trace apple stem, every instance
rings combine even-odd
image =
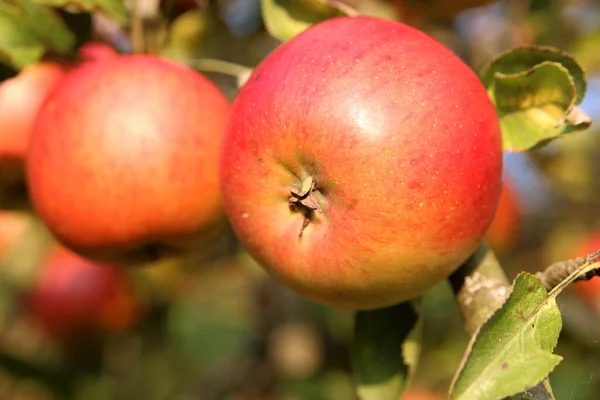
[[[298,211],[302,213],[304,217],[303,224],[300,230],[298,237],[301,238],[305,229],[309,224],[314,212],[324,213],[323,211],[314,197],[313,193],[316,189],[316,183],[311,176],[302,183],[302,187],[299,193],[293,190],[290,190],[290,196],[288,200],[289,207],[291,211]]]
[[[141,0],[133,0],[132,5],[132,16],[131,31],[130,31],[132,47],[135,54],[143,54],[145,51],[144,24],[140,11],[140,4]]]

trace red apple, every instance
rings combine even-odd
[[[38,112],[49,94],[63,77],[66,71],[65,67],[58,63],[52,62],[41,62],[24,68],[16,77],[6,80],[0,84],[0,190],[4,189],[10,191],[4,195],[9,196],[16,186],[22,186],[24,179],[24,165],[29,141]]]
[[[24,236],[27,227],[29,223],[29,220],[26,214],[21,212],[5,211],[0,211],[0,263],[6,255]]]
[[[587,281],[579,281],[574,283],[574,289],[584,303],[600,311],[600,277],[595,277]],[[584,257],[589,254],[600,250],[600,231],[599,233],[592,235],[579,246],[574,253],[572,257]]]
[[[82,330],[95,330],[103,332],[112,332],[127,329],[135,323],[140,313],[140,306],[132,283],[124,271],[108,265],[96,263],[81,257],[61,246],[55,246],[48,254],[42,265],[33,287],[24,299],[24,308],[26,315],[53,336],[62,338]]]
[[[133,55],[102,59],[93,63],[85,63],[72,70],[41,110],[32,139],[28,163],[28,179],[33,205],[49,228],[62,243],[85,256],[114,263],[127,264],[155,260],[163,255],[193,250],[198,247],[198,241],[222,219],[217,171],[219,143],[228,117],[229,103],[215,85],[202,75],[186,67],[151,56]]]
[[[519,228],[520,217],[520,213],[518,205],[516,201],[516,194],[511,186],[505,180],[502,190],[498,207],[491,225],[486,234],[485,238],[491,248],[498,253],[504,253],[510,250],[514,245],[516,241]]]
[[[241,242],[266,270],[303,295],[328,305],[351,309],[374,309],[414,298],[448,276],[474,251],[492,221],[501,191],[502,153],[498,117],[478,77],[453,53],[431,37],[404,24],[374,17],[335,18],[315,25],[275,50],[258,66],[235,100],[229,126],[222,145],[220,180],[225,209]]]

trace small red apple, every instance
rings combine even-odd
[[[600,311],[600,277],[595,277],[587,281],[579,281],[574,283],[575,292],[577,293],[584,303],[591,307]],[[600,233],[592,235],[588,238],[578,247],[573,256],[574,257],[584,257],[589,254],[600,250]]]
[[[101,264],[85,259],[61,246],[57,246],[51,249],[40,268],[39,274],[33,286],[24,298],[24,308],[26,315],[52,336],[63,338],[81,330],[94,330],[104,332],[113,332],[127,329],[135,323],[140,314],[140,306],[132,283],[124,271],[105,264]]]
[[[37,115],[47,97],[66,73],[66,68],[61,64],[54,62],[41,62],[24,68],[16,77],[6,80],[0,84],[0,191],[4,188],[7,192],[4,196],[10,196],[12,191],[23,185],[24,177],[24,167],[29,141]]]
[[[48,100],[40,113],[32,139],[28,161],[28,180],[32,202],[39,215],[62,243],[85,256],[113,263],[128,264],[154,260],[167,253],[187,252],[198,247],[198,240],[217,224],[222,218],[217,172],[219,143],[227,120],[229,109],[228,101],[216,86],[202,75],[186,67],[151,56],[132,55],[107,58],[75,67]]]
[[[29,222],[27,214],[21,212],[0,210],[0,263],[9,251],[23,238]]]
[[[516,241],[519,228],[519,224],[521,216],[514,189],[505,180],[502,190],[498,207],[491,225],[486,234],[485,239],[493,250],[498,253],[504,253],[510,250],[514,245]]]
[[[225,209],[241,242],[266,270],[301,294],[328,305],[352,309],[374,309],[414,298],[445,278],[473,252],[492,221],[501,191],[502,151],[498,117],[479,79],[459,58],[433,38],[407,25],[375,17],[335,18],[313,26],[271,53],[258,67],[237,96],[222,147],[220,170],[221,188]]]

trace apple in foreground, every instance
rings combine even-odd
[[[0,191],[5,192],[4,197],[13,195],[14,191],[24,191],[24,167],[29,141],[38,113],[49,94],[56,86],[66,73],[66,68],[61,64],[54,62],[41,62],[24,68],[16,77],[6,80],[0,84]]]
[[[225,210],[239,239],[259,263],[270,273],[302,295],[331,306],[350,309],[373,309],[412,299],[448,276],[474,251],[492,221],[501,191],[502,153],[499,124],[496,112],[477,76],[448,49],[429,36],[407,25],[387,20],[365,17],[342,17],[317,24],[273,51],[256,69],[235,100],[220,159],[220,181]]]
[[[135,323],[140,314],[140,306],[132,282],[123,270],[88,260],[61,246],[55,246],[49,252],[41,266],[33,286],[25,296],[23,303],[25,314],[51,336],[58,338],[64,338],[76,333],[84,331],[115,332],[129,328]]]
[[[128,265],[154,261],[164,256],[194,250],[208,232],[212,232],[223,219],[218,183],[218,150],[229,112],[229,103],[217,87],[202,75],[184,66],[152,56],[133,55],[105,58],[92,63],[83,63],[68,74],[58,90],[54,91],[41,111],[32,138],[28,160],[28,180],[32,202],[35,209],[60,242],[84,256],[115,264]]]

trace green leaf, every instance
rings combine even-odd
[[[546,377],[563,358],[553,354],[562,326],[562,321],[555,299],[557,291],[553,291],[550,296],[537,277],[526,273],[520,273],[514,283],[512,293],[504,305],[492,315],[472,338],[462,363],[453,381],[451,388],[451,399],[471,399],[488,400],[501,399],[524,391],[533,387]]]
[[[504,149],[508,151],[524,151],[544,144],[553,139],[566,134],[586,129],[590,126],[591,120],[576,105],[580,103],[586,93],[586,81],[584,71],[570,55],[549,47],[532,46],[514,49],[499,56],[481,71],[481,78],[498,112],[502,131]]]
[[[319,0],[261,0],[261,5],[263,18],[267,31],[274,37],[282,41],[290,39],[308,28],[312,25],[333,17],[344,15],[340,10],[334,7],[325,1]]]
[[[18,69],[36,61],[41,58],[45,51],[45,47],[43,42],[30,27],[25,17],[16,6],[6,3],[0,3],[0,60],[9,64]]]
[[[31,0],[13,0],[0,3],[0,59],[18,69],[37,61],[43,56],[48,48],[60,53],[67,53],[74,47],[76,39],[63,22],[52,10]]]
[[[65,7],[67,6],[76,7],[83,11],[90,12],[99,11],[105,13],[119,23],[124,25],[128,20],[128,13],[123,0],[35,0],[36,2],[56,7]]]
[[[60,53],[64,53],[68,52],[74,47],[76,40],[75,36],[68,29],[62,20],[50,9],[31,0],[19,0],[19,4],[31,27],[39,37],[43,39],[45,44],[54,50]]]
[[[355,320],[354,336],[351,349],[351,354],[354,372],[358,387],[358,393],[361,400],[396,400],[400,398],[406,386],[416,364],[420,348],[420,329],[419,316],[411,303],[402,303],[394,306],[376,310],[357,312]]]

